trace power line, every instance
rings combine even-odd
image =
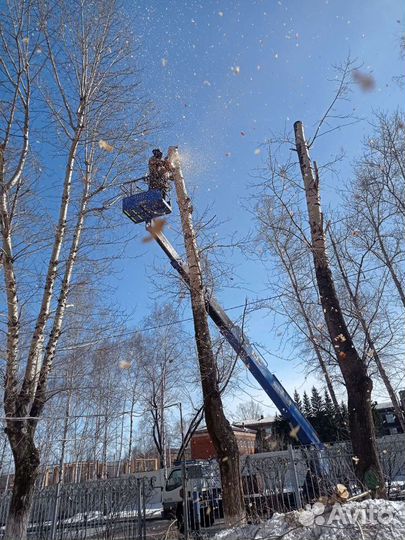
[[[101,417],[104,418],[108,418],[108,420],[115,418],[119,418],[126,415],[131,415],[136,418],[143,417],[145,413],[139,413],[128,411],[123,411],[119,413],[109,414],[108,415],[100,413],[96,414],[90,414],[62,416],[37,416],[7,417],[0,417],[0,421],[15,421],[38,420],[65,420],[67,417],[70,421],[72,419],[95,418]]]
[[[127,336],[143,332],[154,330],[188,322],[193,321],[193,317],[190,317],[178,320],[160,324],[155,326],[149,326],[138,329],[131,330],[114,335],[114,337],[118,338]],[[278,299],[281,295],[279,293],[278,295],[247,302],[246,303],[233,306],[224,309],[224,311],[229,311],[237,309],[243,308],[250,305],[255,305],[266,301]],[[105,340],[105,338],[101,338],[87,342],[83,342],[67,347],[63,347],[58,350],[61,351],[69,351],[99,343]]]

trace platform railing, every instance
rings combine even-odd
[[[149,178],[147,175],[127,182],[125,182],[121,185],[121,189],[125,196],[131,196],[141,192],[143,192],[147,189],[143,188],[143,189],[138,185],[143,182],[146,188],[147,188],[149,184],[148,180]]]

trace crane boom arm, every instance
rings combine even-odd
[[[256,380],[271,399],[281,414],[292,426],[292,431],[302,444],[312,444],[321,449],[323,445],[313,427],[301,412],[296,404],[287,392],[275,375],[270,372],[264,362],[255,351],[241,329],[235,325],[212,295],[207,293],[206,298],[208,314]],[[182,259],[163,233],[154,231],[147,225],[147,229],[152,234],[158,244],[168,257],[171,264],[180,275],[189,288],[189,276],[187,264]]]

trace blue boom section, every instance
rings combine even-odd
[[[295,434],[302,444],[309,444],[316,445],[320,450],[324,446],[315,430],[299,409],[275,375],[270,372],[261,358],[256,354],[248,340],[240,328],[231,321],[224,311],[215,300],[212,298],[208,300],[208,310],[210,317],[260,385],[270,398],[278,409],[281,414],[292,426]]]
[[[297,437],[301,443],[314,445],[320,449],[324,447],[316,432],[289,395],[275,375],[270,372],[261,358],[256,354],[247,338],[239,327],[233,323],[213,297],[207,291],[206,300],[208,312],[210,317],[260,385],[273,402],[281,414],[291,425]],[[169,258],[171,264],[189,287],[189,274],[187,265],[182,260],[174,248],[162,233],[156,233],[147,225],[147,229],[151,233],[159,245]],[[123,207],[125,208],[125,198]]]

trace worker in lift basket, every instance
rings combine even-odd
[[[163,158],[163,155],[160,149],[154,149],[152,152],[152,156],[149,160],[149,174],[148,178],[149,186],[149,190],[160,189],[162,193],[163,198],[167,198],[167,193],[171,190],[170,181],[173,180],[173,176],[174,168],[167,158]]]

